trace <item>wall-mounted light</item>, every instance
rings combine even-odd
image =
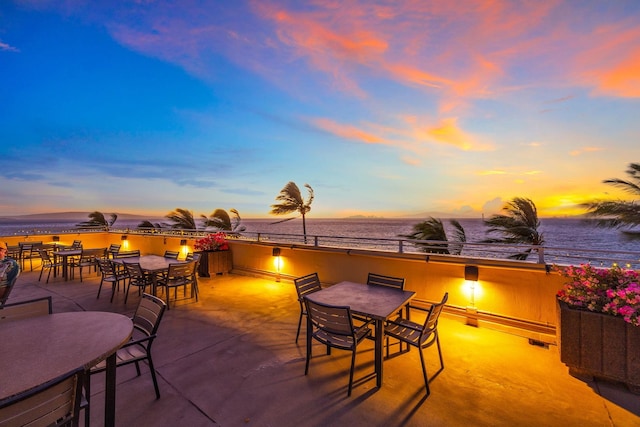
[[[53,238],[52,238],[54,242],[58,242],[60,241],[60,237],[56,235],[57,236],[53,236]]]
[[[280,282],[280,278],[281,264],[282,264],[281,259],[281,249],[278,247],[274,247],[272,250],[272,255],[274,258],[274,263],[276,270],[276,282]]]
[[[187,241],[186,239],[182,239],[181,241],[180,239],[180,246],[185,246],[187,245]]]
[[[465,267],[465,280],[469,281],[476,282],[478,281],[479,273],[478,267],[469,265]]]
[[[464,275],[465,283],[468,288],[469,292],[469,300],[470,298],[469,306],[467,306],[466,311],[467,315],[466,324],[472,326],[478,326],[477,308],[475,306],[475,296],[476,288],[478,284],[479,274],[478,266],[468,265],[465,266]]]
[[[121,238],[122,241],[126,241],[128,238],[128,236],[126,235],[122,235]]]

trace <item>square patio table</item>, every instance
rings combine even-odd
[[[166,272],[171,264],[182,264],[188,262],[184,260],[179,260],[158,255],[144,255],[135,257],[115,258],[111,260],[114,263],[124,266],[125,263],[139,263],[143,272],[150,275],[152,279],[152,293],[155,297],[156,293],[157,279],[158,274]]]
[[[415,297],[415,292],[396,289],[384,286],[369,285],[346,281],[344,281],[308,295],[304,297],[314,302],[339,306],[349,306],[352,313],[368,317],[374,320],[375,328],[375,361],[376,383],[378,388],[382,386],[383,376],[383,358],[384,322],[388,320]],[[310,334],[310,321],[307,321],[307,334]]]

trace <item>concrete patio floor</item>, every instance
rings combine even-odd
[[[445,368],[431,383],[431,394],[426,400],[418,352],[414,351],[384,361],[384,386],[376,390],[373,372],[373,341],[367,341],[360,345],[356,358],[355,382],[352,397],[347,397],[350,353],[334,350],[329,357],[319,344],[315,344],[309,375],[304,376],[305,354],[304,322],[299,343],[294,343],[299,310],[293,283],[230,274],[200,280],[200,302],[190,299],[178,300],[164,316],[152,353],[158,373],[161,398],[156,401],[150,374],[145,366],[138,378],[133,365],[117,369],[117,426],[534,426],[640,426],[640,396],[629,393],[623,385],[572,376],[560,361],[557,347],[544,348],[531,345],[523,338],[483,328],[470,327],[453,318],[442,317],[439,325]],[[86,275],[84,282],[53,279],[47,284],[38,281],[39,271],[22,273],[9,302],[52,295],[54,312],[94,310],[132,314],[139,299],[133,290],[126,307],[122,290],[109,303],[111,289],[104,289],[100,299],[96,299],[99,278],[94,274]],[[92,377],[92,426],[103,425],[104,379],[101,374]],[[434,347],[426,350],[427,368],[433,374],[438,366],[437,351]]]

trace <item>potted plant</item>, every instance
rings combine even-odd
[[[615,266],[608,268],[598,268],[587,264],[555,269],[568,279],[557,295],[558,305],[558,339],[561,361],[567,365],[574,374],[584,374],[624,382],[634,392],[640,391],[640,289],[639,276],[636,271]]]
[[[197,239],[194,245],[194,249],[202,254],[198,268],[198,272],[201,277],[210,277],[210,275],[225,274],[231,270],[232,266],[232,261],[226,234],[222,232],[218,232],[209,234],[203,238]]]

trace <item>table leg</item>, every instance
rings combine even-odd
[[[375,319],[375,366],[377,385],[378,389],[382,386],[383,372],[383,333],[384,335],[383,321],[379,319]]]
[[[116,352],[106,359],[106,370],[105,393],[105,427],[111,427],[115,426],[115,417],[116,395]]]

